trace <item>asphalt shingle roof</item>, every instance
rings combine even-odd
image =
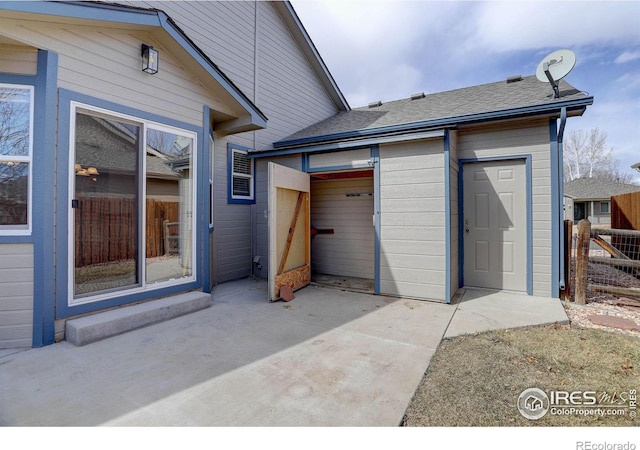
[[[578,90],[563,80],[559,81],[560,99],[555,99],[550,85],[539,81],[535,76],[527,76],[516,82],[502,81],[426,95],[421,98],[413,100],[411,98],[388,102],[376,107],[363,107],[344,112],[308,127],[275,144],[285,145],[291,141],[394,126],[453,118],[541,105],[548,105],[569,100],[588,99],[588,95]]]
[[[640,186],[603,180],[595,178],[580,178],[568,182],[564,184],[564,194],[578,200],[587,200],[608,199],[614,196],[633,192],[640,191]]]

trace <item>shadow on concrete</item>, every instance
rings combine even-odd
[[[220,285],[215,288],[211,308],[77,348],[66,342],[0,357],[0,426],[294,426],[397,426],[453,315],[455,306],[420,301],[369,295],[313,286],[298,291],[293,302],[268,303],[266,282],[249,279]]]

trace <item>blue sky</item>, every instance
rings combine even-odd
[[[388,101],[407,97],[416,92],[432,93],[503,80],[512,75],[533,75],[541,58],[558,49],[570,49],[576,54],[577,64],[565,80],[594,97],[594,103],[582,117],[568,120],[566,134],[573,130],[599,128],[607,133],[607,145],[612,148],[620,170],[631,173],[640,184],[640,173],[633,171],[629,166],[640,161],[640,1],[566,1],[481,1],[303,0],[292,0],[293,6],[352,108],[377,100]]]

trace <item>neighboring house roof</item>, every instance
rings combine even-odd
[[[235,133],[263,128],[267,126],[267,117],[220,69],[178,26],[167,14],[157,9],[92,2],[20,1],[1,1],[0,8],[4,14],[10,13],[21,14],[37,14],[62,17],[69,19],[117,23],[123,23],[142,29],[154,29],[165,32],[158,34],[172,50],[185,52],[189,59],[189,65],[195,62],[201,73],[206,73],[219,89],[217,93],[222,101],[231,106],[240,113],[238,118],[226,117],[217,118],[218,130],[227,133]]]
[[[135,175],[138,162],[136,137],[126,128],[121,127],[115,122],[87,115],[79,115],[76,119],[76,157],[75,162],[84,168],[91,166],[95,167],[99,173],[105,173],[131,175]],[[146,177],[151,178],[173,180],[178,180],[181,176],[173,167],[177,160],[171,160],[148,146],[146,158]]]
[[[426,95],[418,95],[411,98],[384,103],[378,103],[339,114],[300,131],[279,142],[274,143],[274,148],[279,149],[349,139],[361,139],[367,137],[431,129],[437,129],[487,121],[556,113],[564,106],[571,115],[582,114],[588,105],[593,104],[593,98],[562,80],[559,84],[561,96],[556,99],[549,84],[538,81],[535,76],[528,76],[514,82],[503,81]]]
[[[640,191],[640,186],[603,180],[595,178],[580,178],[568,182],[564,184],[564,195],[573,198],[574,200],[608,200],[613,196],[624,194],[632,192]]]

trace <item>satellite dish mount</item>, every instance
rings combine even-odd
[[[559,98],[560,94],[559,90],[558,83],[553,77],[550,72],[549,67],[549,63],[545,61],[543,64],[543,71],[552,87],[554,91],[554,98]]]
[[[560,98],[560,94],[558,81],[570,73],[575,65],[576,59],[575,54],[570,50],[558,50],[545,57],[539,64],[536,73],[537,80],[544,82],[548,81],[552,86],[554,93],[554,98]]]

